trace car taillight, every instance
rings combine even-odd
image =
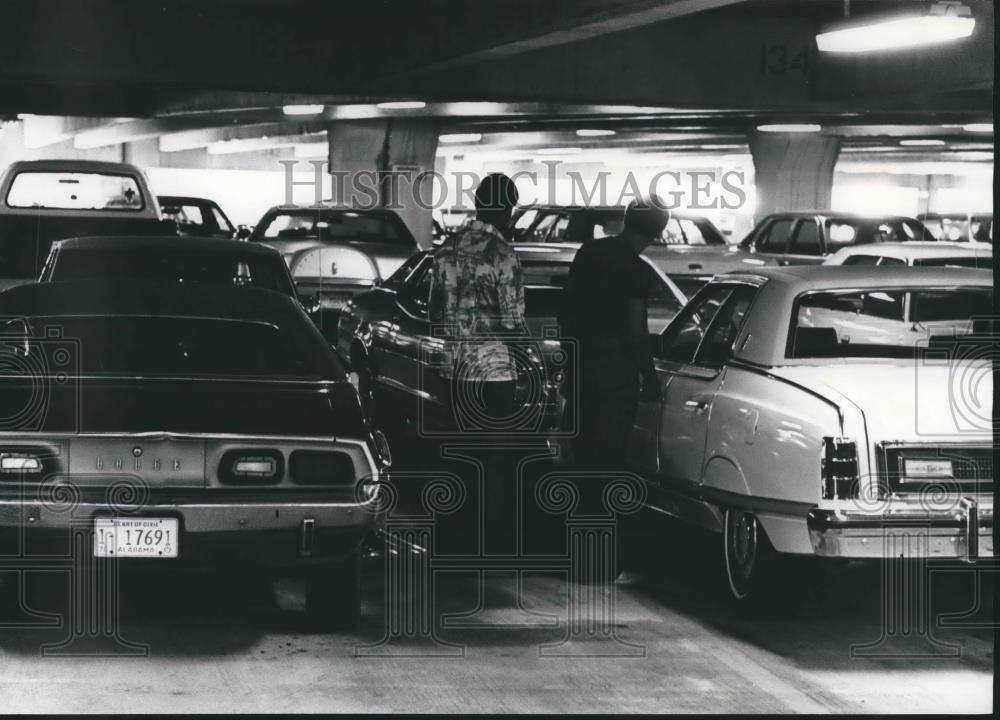
[[[43,469],[43,462],[40,456],[28,453],[0,453],[0,472],[5,473],[27,473],[32,474],[41,473]]]
[[[356,480],[353,461],[350,456],[345,453],[333,451],[296,450],[291,453],[289,461],[289,471],[292,482],[299,484],[348,485],[353,485]]]
[[[857,445],[854,440],[847,438],[824,437],[823,441],[824,445],[822,461],[823,495],[824,499],[847,498],[859,497],[859,478]]]
[[[221,482],[238,484],[245,483],[276,483],[280,481],[283,475],[284,466],[282,454],[276,450],[238,449],[228,451],[222,456],[219,469],[219,478]]]

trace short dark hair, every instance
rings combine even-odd
[[[477,210],[489,210],[512,209],[517,205],[519,194],[513,179],[502,173],[490,173],[479,184],[475,192],[475,206]]]
[[[662,233],[670,219],[670,212],[657,201],[644,198],[634,200],[627,207],[624,214],[624,224],[625,228],[644,235],[657,237]]]

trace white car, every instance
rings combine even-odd
[[[841,249],[824,261],[826,265],[884,266],[891,265],[902,265],[918,267],[966,267],[986,269],[992,269],[992,245],[986,243],[970,242],[959,243],[943,242],[910,242],[906,243],[885,243],[850,246]]]
[[[732,596],[741,601],[773,597],[775,572],[783,556],[880,558],[905,552],[921,556],[975,558],[993,555],[992,388],[988,319],[992,309],[992,272],[971,269],[793,266],[717,276],[691,300],[660,336],[655,365],[665,387],[661,401],[640,403],[633,430],[629,461],[648,482],[647,506],[723,534],[725,571]]]

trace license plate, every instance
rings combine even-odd
[[[143,517],[139,518],[96,518],[94,526],[94,557],[126,557],[177,558],[179,545],[178,522],[177,518],[160,518]]]

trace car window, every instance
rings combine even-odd
[[[731,356],[732,346],[741,328],[747,312],[757,292],[757,288],[747,285],[735,288],[726,303],[716,315],[697,353],[695,360],[695,364],[713,367],[723,364]]]
[[[792,225],[792,219],[778,219],[771,224],[769,228],[765,230],[765,234],[759,241],[757,247],[758,251],[769,253],[785,253]]]
[[[400,219],[395,215],[387,213],[331,212],[302,210],[296,212],[278,213],[271,217],[262,231],[261,237],[266,240],[308,240],[326,243],[374,242],[416,248],[416,242]]]
[[[407,280],[405,285],[400,291],[398,296],[400,301],[412,315],[426,316],[428,309],[432,278],[433,274],[431,270],[433,262],[420,264]]]
[[[234,232],[234,229],[227,219],[218,208],[214,207],[212,209],[212,213],[215,220],[216,224],[220,230],[228,232]]]
[[[992,266],[992,257],[988,256],[973,256],[968,256],[924,258],[916,259],[913,264],[920,267],[960,267],[990,269]]]
[[[684,232],[679,221],[675,217],[671,217],[668,221],[666,226],[657,243],[657,244],[674,245],[685,244]]]
[[[277,255],[254,253],[212,252],[175,248],[62,248],[56,256],[48,281],[98,280],[133,280],[181,282],[228,286],[252,286],[294,295],[285,264]]]
[[[846,258],[843,263],[844,265],[863,266],[877,266],[882,256],[862,254],[855,254]]]
[[[560,217],[556,212],[551,214],[543,215],[525,238],[525,241],[532,242],[544,242],[551,228]]]
[[[206,223],[201,210],[198,206],[190,204],[182,205],[164,205],[160,207],[164,218],[174,220],[178,225],[181,233],[187,228],[200,227]]]
[[[787,356],[792,358],[838,357],[843,358],[861,357],[902,358],[913,357],[914,348],[937,344],[975,343],[966,337],[974,330],[973,318],[989,316],[992,303],[992,289],[987,287],[925,288],[902,288],[885,291],[856,290],[811,292],[803,295],[796,302],[793,310]],[[909,317],[903,316],[907,298],[910,303]]]
[[[831,220],[826,220],[826,234],[827,248],[831,252],[854,243],[858,233],[856,223],[847,221]]]
[[[527,231],[535,220],[538,214],[538,210],[533,208],[526,210],[519,214],[513,225],[514,230],[519,231]]]
[[[650,332],[657,333],[662,332],[668,322],[676,316],[682,309],[682,304],[669,287],[653,269],[652,272],[653,276],[650,285],[650,289],[647,299],[647,318]]]
[[[410,275],[421,261],[428,257],[427,253],[421,252],[415,254],[408,259],[391,275],[382,282],[381,287],[392,290],[396,290],[403,286]]]
[[[32,171],[18,173],[14,178],[7,195],[6,204],[13,208],[33,208],[89,210],[141,211],[146,205],[136,179],[128,175],[81,172]]]
[[[552,228],[552,230],[547,239],[548,242],[563,242],[567,241],[566,232],[569,225],[570,218],[566,215],[561,215],[558,218]]]
[[[818,256],[823,254],[821,242],[817,223],[814,220],[808,219],[799,221],[789,252],[793,254]]]
[[[670,325],[662,336],[659,355],[662,359],[678,363],[691,363],[693,358],[718,310],[732,292],[732,285],[709,285],[691,301]]]

